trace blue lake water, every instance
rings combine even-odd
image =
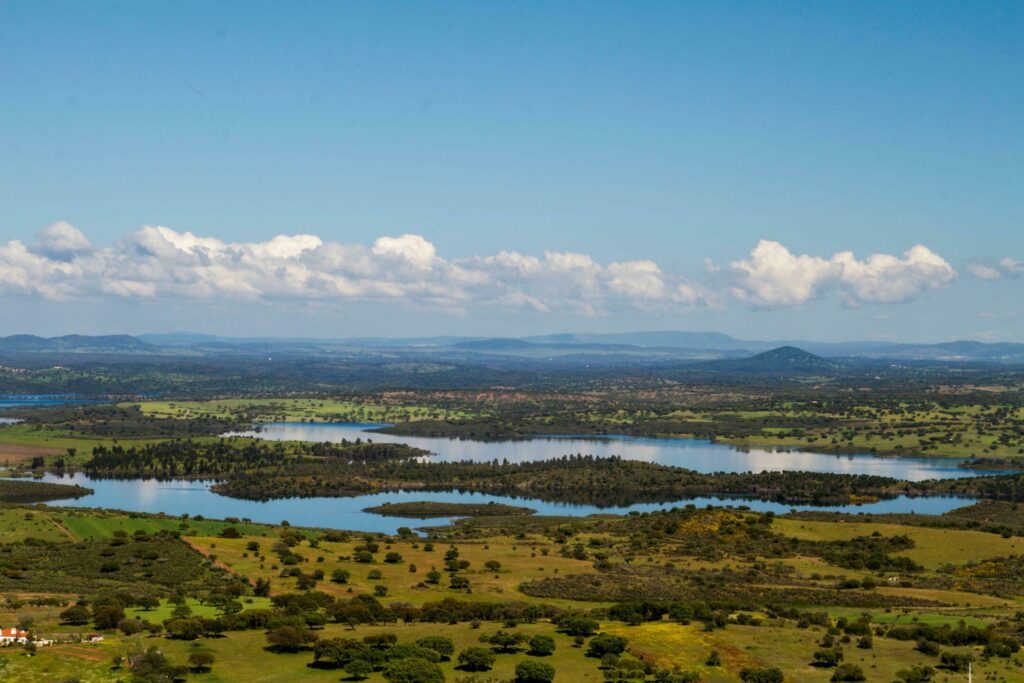
[[[300,440],[318,442],[336,442],[372,439],[376,442],[405,443],[434,453],[431,459],[450,461],[471,460],[479,461],[506,460],[513,462],[544,460],[575,454],[589,454],[603,457],[616,455],[626,459],[683,467],[702,472],[804,471],[876,475],[911,481],[945,478],[959,478],[988,474],[958,467],[960,458],[878,457],[871,454],[826,454],[794,449],[744,448],[697,439],[614,436],[591,437],[571,436],[543,437],[511,441],[480,441],[442,437],[401,436],[370,431],[382,424],[275,422],[262,425],[259,430],[238,433],[270,440]]]
[[[903,497],[857,506],[796,506],[740,498],[702,497],[668,502],[606,507],[548,502],[475,493],[404,491],[345,498],[296,498],[261,502],[233,499],[212,493],[210,481],[94,480],[79,472],[69,476],[47,475],[45,481],[76,483],[95,489],[92,495],[73,501],[58,501],[52,505],[131,510],[154,513],[202,515],[209,518],[239,517],[272,524],[285,520],[297,525],[391,533],[401,526],[443,525],[453,520],[437,517],[426,521],[380,516],[362,511],[366,507],[392,502],[423,500],[445,502],[495,502],[528,506],[545,515],[582,515],[656,510],[685,505],[745,505],[757,511],[822,510],[873,513],[917,512],[936,515],[970,504],[974,500],[954,497],[912,498]],[[794,450],[744,449],[700,440],[620,437],[550,437],[525,440],[485,442],[447,438],[397,436],[367,431],[381,425],[305,423],[272,423],[245,434],[266,439],[329,442],[364,440],[405,443],[429,450],[437,460],[507,460],[515,462],[552,458],[577,453],[620,457],[685,467],[704,472],[783,470],[875,474],[910,480],[977,476],[977,472],[956,467],[959,460],[943,458],[880,458],[870,455],[833,455]]]
[[[395,533],[400,526],[445,525],[453,518],[432,518],[422,522],[416,519],[389,517],[363,512],[364,508],[388,502],[423,501],[488,503],[493,502],[532,507],[539,514],[581,516],[599,513],[623,514],[632,511],[650,511],[688,504],[705,505],[745,505],[755,510],[783,513],[793,510],[822,510],[873,513],[910,512],[938,514],[970,504],[974,500],[953,497],[911,498],[902,497],[858,506],[794,506],[765,501],[715,497],[702,497],[661,504],[640,504],[623,507],[604,507],[558,503],[473,493],[409,491],[393,492],[345,498],[293,498],[261,502],[229,498],[210,492],[211,482],[175,480],[93,480],[81,473],[63,476],[47,474],[43,481],[78,484],[94,489],[94,494],[76,500],[56,501],[49,505],[129,510],[154,513],[202,515],[208,518],[238,517],[266,523],[277,523],[285,519],[294,525],[389,533]]]

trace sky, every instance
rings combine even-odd
[[[522,335],[568,331],[715,330],[750,338],[1024,341],[1024,132],[1024,4],[988,2],[732,3],[662,2],[75,2],[0,0],[0,305],[0,334],[137,333],[187,330],[228,335],[322,336]]]

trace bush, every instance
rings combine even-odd
[[[361,659],[354,659],[344,666],[344,670],[350,677],[356,680],[363,680],[369,677],[373,672],[373,666],[365,660]]]
[[[416,641],[416,645],[420,647],[432,650],[436,652],[443,657],[447,658],[454,654],[454,646],[453,642],[450,638],[439,636],[427,636]]]
[[[85,625],[90,621],[91,615],[89,608],[79,605],[75,605],[61,612],[60,617],[62,623],[70,625]]]
[[[740,673],[740,679],[746,683],[783,683],[784,679],[783,674],[778,668],[743,668]]]
[[[536,635],[529,640],[529,649],[528,654],[536,656],[547,656],[554,653],[556,646],[555,641],[551,636],[543,635]]]
[[[834,683],[853,682],[859,682],[867,680],[863,671],[859,666],[848,663],[844,663],[836,668],[830,680]]]
[[[444,683],[445,677],[441,669],[435,664],[425,659],[417,657],[410,657],[390,662],[383,671],[383,677],[390,683]]]
[[[496,660],[495,654],[488,648],[476,646],[472,646],[463,650],[458,657],[458,661],[461,667],[468,671],[486,671],[490,669]]]
[[[318,639],[312,632],[305,628],[291,625],[282,625],[268,631],[266,635],[268,641],[273,649],[280,652],[297,652],[305,645]]]
[[[602,657],[607,654],[611,654],[618,655],[624,652],[628,643],[628,639],[618,636],[604,634],[595,636],[591,639],[586,654],[591,657]]]
[[[968,670],[970,664],[974,662],[974,657],[969,654],[959,654],[948,652],[942,652],[940,659],[942,668],[955,672],[964,672]]]
[[[929,666],[916,666],[907,670],[901,670],[897,672],[897,678],[904,683],[926,683],[932,680],[936,670]]]
[[[555,677],[555,668],[548,663],[531,660],[527,660],[521,662],[516,665],[515,672],[516,676],[515,683],[550,683]]]
[[[198,673],[207,672],[211,670],[215,659],[214,654],[207,652],[192,652],[188,658],[188,666],[191,671]]]
[[[843,661],[843,652],[839,649],[823,649],[815,652],[813,656],[813,666],[828,668],[837,666]]]
[[[569,615],[561,619],[558,624],[559,629],[572,636],[590,636],[594,634],[599,627],[599,623],[595,620],[581,615]]]

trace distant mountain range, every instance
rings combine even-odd
[[[915,344],[884,342],[818,342],[807,340],[744,340],[714,332],[655,331],[651,332],[564,334],[508,338],[438,336],[415,338],[344,338],[334,339],[253,337],[239,338],[189,333],[97,336],[71,335],[47,338],[31,335],[0,336],[0,354],[125,354],[170,356],[181,355],[255,355],[259,354],[387,356],[400,354],[459,359],[498,357],[608,363],[621,362],[687,362],[738,371],[767,366],[823,370],[840,362],[863,361],[1024,364],[1024,344],[963,341],[932,344]]]

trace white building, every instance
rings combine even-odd
[[[26,644],[28,641],[28,632],[26,631],[15,628],[0,628],[0,647],[4,647],[19,644]]]

